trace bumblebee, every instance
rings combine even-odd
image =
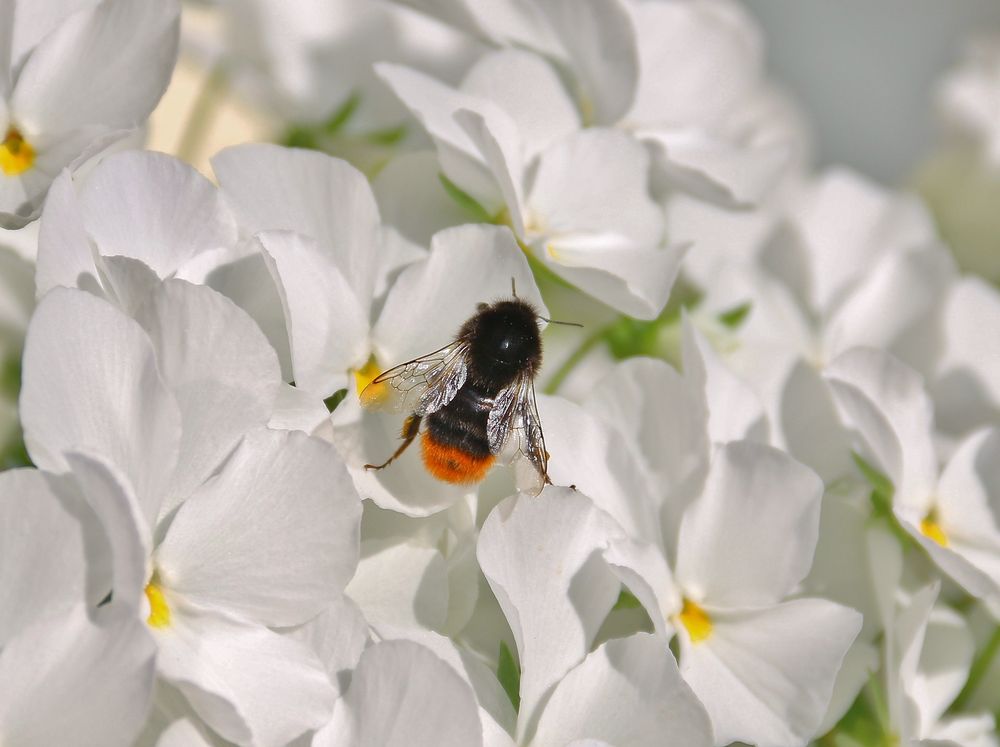
[[[517,297],[515,291],[513,297],[489,304],[479,303],[476,313],[463,324],[452,344],[388,370],[373,380],[361,393],[362,404],[369,408],[409,412],[401,430],[402,445],[381,465],[366,464],[364,469],[377,470],[390,466],[420,435],[422,458],[426,468],[435,478],[454,484],[472,484],[483,480],[498,458],[506,457],[515,463],[519,488],[536,494],[550,481],[547,470],[548,457],[538,414],[533,383],[542,363],[542,344],[538,321],[542,319],[531,304]]]

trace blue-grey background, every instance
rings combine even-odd
[[[744,0],[764,27],[769,65],[774,76],[794,95],[815,129],[815,154],[818,165],[845,163],[889,184],[903,182],[935,142],[936,124],[933,108],[933,85],[959,58],[965,41],[974,31],[1000,31],[1000,0]]]

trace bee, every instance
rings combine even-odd
[[[530,303],[517,297],[512,280],[512,297],[477,306],[477,311],[461,327],[453,342],[440,349],[390,369],[375,378],[361,393],[361,402],[368,408],[409,412],[401,431],[402,444],[383,464],[365,464],[367,470],[381,470],[400,457],[419,435],[424,466],[433,477],[453,484],[472,484],[482,481],[500,456],[507,455],[515,462],[518,487],[535,495],[548,483],[548,458],[538,412],[533,384],[542,362],[542,344],[538,321],[552,321],[540,316]]]

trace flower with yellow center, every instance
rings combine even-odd
[[[684,627],[693,643],[699,643],[711,637],[713,626],[712,621],[709,615],[702,607],[692,600],[685,598],[683,602],[682,610],[676,617],[677,621]]]
[[[171,612],[164,595],[162,588],[156,583],[151,581],[145,588],[145,594],[149,603],[150,611],[146,621],[151,627],[158,628],[165,628],[170,624],[171,618]]]
[[[3,141],[0,145],[0,172],[9,177],[17,176],[27,171],[33,166],[35,159],[35,150],[29,142],[25,140],[20,131],[12,125],[8,130]]]
[[[919,527],[921,533],[942,547],[946,547],[950,544],[947,535],[941,526],[937,510],[932,508],[921,521]]]
[[[5,1],[0,16],[6,59],[15,50],[15,60],[4,59],[0,102],[0,187],[0,228],[18,229],[37,218],[55,177],[66,169],[72,173],[78,165],[101,153],[144,123],[169,83],[177,56],[180,0],[113,0],[55,3],[47,7],[42,16],[27,21],[24,14],[37,5],[29,0]],[[20,23],[12,23],[10,18],[22,18]],[[8,69],[14,61],[16,72]]]

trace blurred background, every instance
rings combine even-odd
[[[976,35],[991,32],[1000,33],[1000,2],[987,0],[743,0],[762,26],[770,71],[797,101],[814,132],[814,156],[817,166],[843,163],[888,184],[906,183],[939,140],[940,128],[934,105],[936,87],[946,72],[959,62],[967,42]],[[215,38],[221,49],[223,29],[217,6],[190,2],[185,6],[185,47],[172,84],[151,122],[151,148],[175,153],[182,144],[185,128],[211,68],[203,41]],[[223,146],[248,140],[273,138],[279,125],[220,88],[214,92],[214,112],[205,132],[199,133],[197,153],[192,155],[197,165],[205,171],[208,156]],[[289,4],[308,6],[315,0],[289,0]]]

